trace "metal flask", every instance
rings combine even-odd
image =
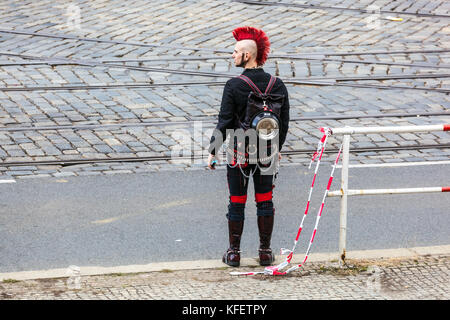
[[[263,140],[272,140],[278,135],[280,127],[280,122],[277,116],[273,112],[267,111],[258,112],[254,117],[251,122],[251,128],[256,130],[259,138]]]

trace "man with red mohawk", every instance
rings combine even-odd
[[[270,50],[270,43],[266,34],[260,29],[247,26],[233,29],[233,36],[237,40],[232,56],[235,66],[245,68],[240,76],[228,80],[224,88],[217,126],[211,138],[209,150],[208,167],[213,170],[216,162],[216,152],[225,140],[228,130],[249,129],[249,119],[248,103],[253,93],[269,100],[268,105],[270,109],[278,103],[279,134],[278,135],[278,152],[284,143],[287,135],[289,119],[289,102],[287,89],[281,79],[272,76],[264,71],[262,67],[266,61]],[[244,214],[247,197],[247,189],[250,176],[253,176],[257,214],[257,221],[260,241],[259,250],[259,263],[264,266],[271,265],[274,261],[274,255],[270,247],[273,228],[275,211],[272,199],[272,193],[274,178],[274,173],[268,174],[263,172],[262,167],[256,164],[248,162],[236,165],[237,161],[227,165],[227,180],[230,193],[227,216],[228,221],[229,247],[223,257],[223,263],[235,267],[240,266],[240,245],[244,222]],[[272,104],[270,101],[270,97],[276,97]],[[264,99],[264,110],[268,110]],[[248,156],[249,151],[247,149],[244,156]],[[236,141],[234,147],[236,153]]]

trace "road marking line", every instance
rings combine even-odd
[[[186,199],[182,200],[174,201],[166,203],[159,205],[153,209],[165,209],[174,207],[179,206],[180,206],[191,203],[193,201],[190,199]]]
[[[183,200],[175,201],[161,204],[153,208],[149,208],[148,211],[154,211],[158,210],[171,208],[173,207],[185,205],[193,202],[192,201],[191,199],[185,199]],[[90,222],[93,224],[105,224],[114,222],[121,219],[126,218],[133,217],[146,214],[147,211],[145,212],[131,214],[127,214],[121,215],[114,217],[103,219],[92,221]]]
[[[0,180],[0,184],[12,183],[16,183],[16,180],[12,179],[8,180]]]
[[[91,223],[96,224],[105,224],[113,222],[118,220],[122,217],[120,216],[116,217],[110,218],[109,219],[97,220],[91,222]]]

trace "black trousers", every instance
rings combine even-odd
[[[244,167],[233,167],[227,164],[227,178],[230,196],[229,199],[227,218],[232,221],[241,221],[245,219],[245,208],[247,200],[247,193],[250,175],[253,177],[255,196],[255,200],[257,208],[257,216],[273,216],[275,211],[272,199],[272,191],[274,187],[273,182],[273,175],[265,174],[261,170],[256,164],[248,164]]]

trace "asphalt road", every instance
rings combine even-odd
[[[220,258],[227,247],[226,212],[228,198],[225,170],[188,172],[161,172],[145,174],[125,174],[61,178],[42,178],[18,181],[11,184],[0,184],[0,272],[63,268],[70,265],[87,266],[110,266],[169,261],[177,261]],[[347,249],[354,250],[413,247],[450,244],[450,193],[349,197]],[[302,166],[282,167],[274,193],[276,219],[272,244],[276,251],[281,247],[291,248],[305,207],[313,172]],[[395,168],[350,168],[349,188],[388,188],[450,185],[450,166],[446,164]],[[327,198],[324,210],[311,252],[333,252],[338,250],[339,224],[339,198]],[[310,209],[296,254],[304,252],[312,232],[317,212],[332,167],[324,162],[320,169]],[[258,242],[253,187],[250,183],[242,247],[242,256],[256,257]],[[340,173],[338,168],[331,190],[339,189]]]

